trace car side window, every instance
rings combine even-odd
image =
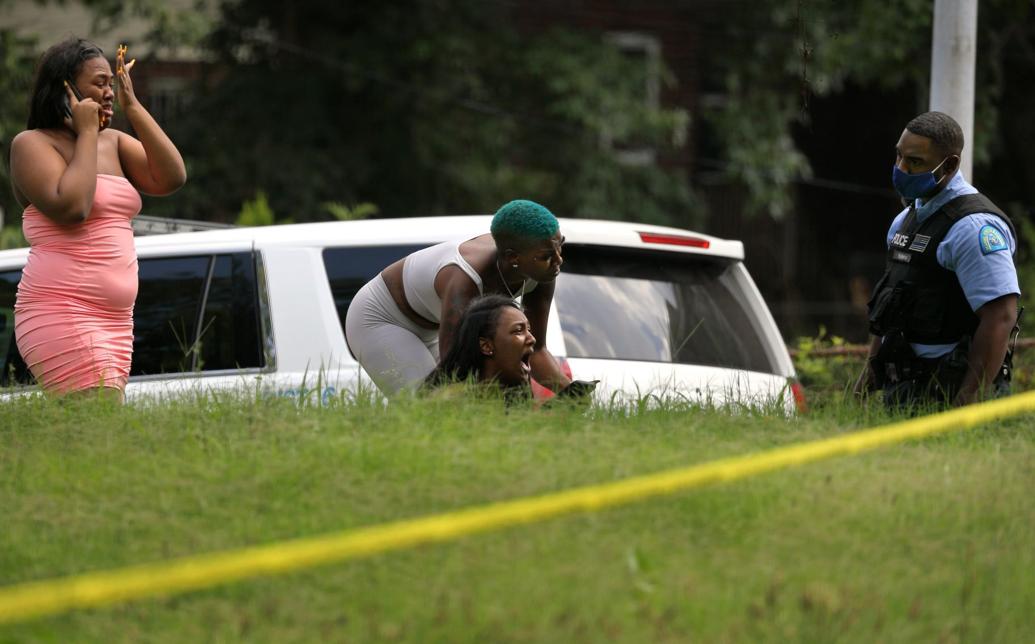
[[[33,383],[33,378],[20,354],[16,344],[14,320],[14,309],[18,284],[21,277],[21,270],[0,271],[0,386],[28,385]]]
[[[199,339],[200,347],[200,358],[196,368],[203,371],[243,368],[254,368],[266,366],[261,341],[262,337],[258,303],[258,291],[254,258],[250,252],[216,256],[213,266]]]
[[[147,375],[193,371],[199,313],[212,258],[208,256],[139,259],[139,288],[134,310],[134,336],[131,375]]]
[[[396,261],[416,251],[427,247],[427,245],[396,245],[390,246],[343,247],[326,248],[323,253],[325,268],[341,326],[344,334],[346,316],[348,308],[359,289],[385,268]]]
[[[165,258],[143,258],[139,260],[139,288],[134,310],[134,341],[131,376],[266,367],[262,343],[255,261],[251,252],[229,254]],[[15,338],[14,307],[21,270],[0,271],[0,386],[28,385],[33,383],[33,378],[18,350]]]
[[[130,375],[146,375],[263,367],[265,362],[261,341],[256,273],[253,255],[249,252],[222,255],[139,259],[139,290],[134,312],[134,351]]]

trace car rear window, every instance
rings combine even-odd
[[[595,246],[566,245],[564,251],[564,266],[556,284],[555,301],[569,357],[647,361],[701,365],[777,373],[760,328],[760,318],[751,307],[765,305],[743,288],[735,273],[737,263],[731,260],[682,254]]]

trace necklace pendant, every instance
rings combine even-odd
[[[514,294],[506,280],[500,267],[498,260],[497,259],[496,266],[501,283],[506,290],[508,295],[512,300],[516,300],[518,297],[523,296],[525,282],[524,279],[517,295]]]

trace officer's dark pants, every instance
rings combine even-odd
[[[915,413],[932,408],[943,408],[950,405],[958,393],[967,371],[966,353],[958,349],[946,356],[933,359],[913,358],[906,369],[898,368],[897,373],[908,373],[910,377],[891,381],[886,381],[883,388],[885,405],[890,409]],[[996,398],[1009,395],[1010,391],[1009,380],[997,378],[994,384],[992,397]]]

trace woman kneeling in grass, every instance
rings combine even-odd
[[[509,297],[498,295],[487,295],[472,300],[455,331],[449,350],[425,381],[426,386],[435,387],[455,382],[471,381],[482,384],[495,383],[510,396],[514,394],[527,396],[530,392],[530,359],[537,341],[530,330],[529,323],[521,308]]]
[[[531,398],[530,361],[537,341],[531,332],[529,322],[519,305],[510,298],[499,295],[486,295],[474,299],[463,313],[460,322],[453,334],[450,349],[425,381],[425,387],[434,388],[452,383],[471,382],[483,385],[494,385],[500,388],[508,402]],[[598,381],[575,380],[556,394],[563,398],[589,399]]]

